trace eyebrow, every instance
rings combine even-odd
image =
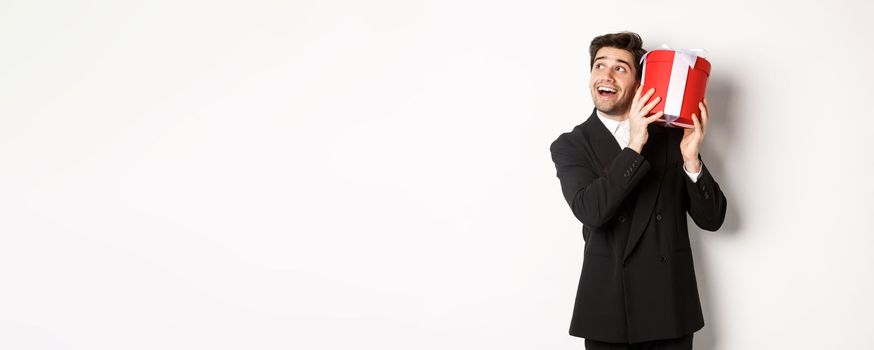
[[[621,59],[615,59],[618,61],[625,64],[630,67],[631,67],[631,64]],[[596,62],[601,59],[607,59],[607,57],[605,56],[600,56],[602,57],[598,57],[592,62]]]

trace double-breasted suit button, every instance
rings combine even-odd
[[[618,218],[618,220],[620,223],[625,222],[625,217],[621,215]]]
[[[656,218],[657,221],[661,221],[662,219],[662,217],[659,213],[658,215],[657,213]]]
[[[663,256],[660,256],[658,260],[660,261],[658,262],[665,263],[667,260],[667,258]]]

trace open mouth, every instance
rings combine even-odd
[[[615,88],[606,86],[598,86],[597,88],[597,92],[599,96],[604,97],[611,97],[615,95],[617,91]]]

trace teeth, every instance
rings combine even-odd
[[[598,87],[598,91],[601,92],[616,92],[616,89],[608,87]]]

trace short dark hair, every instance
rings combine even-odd
[[[640,60],[647,51],[642,48],[642,38],[636,33],[628,31],[602,35],[594,38],[591,42],[589,50],[590,54],[590,69],[591,71],[598,50],[604,47],[610,47],[625,50],[631,53],[634,59],[634,63],[636,70],[636,76],[637,80],[641,80],[642,68]]]

